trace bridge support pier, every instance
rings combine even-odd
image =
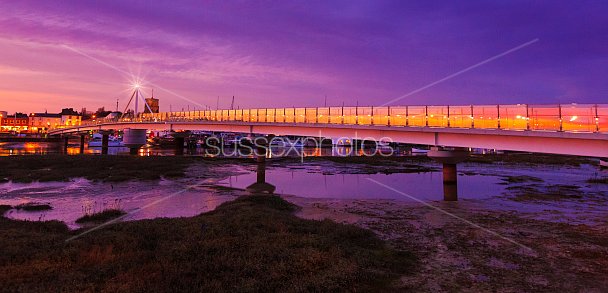
[[[146,134],[147,130],[145,129],[139,129],[125,128],[123,134],[123,144],[130,149],[130,155],[137,155],[139,150],[142,146],[146,144],[147,138]]]
[[[458,201],[457,174],[457,163],[463,162],[469,156],[469,151],[463,148],[451,148],[449,149],[441,147],[432,147],[428,154],[429,157],[443,164],[443,178],[444,200],[447,201]]]
[[[102,148],[101,153],[102,155],[106,155],[108,154],[109,140],[109,133],[105,132],[103,133],[102,134]]]
[[[63,152],[64,154],[68,154],[69,138],[68,136],[64,136]]]
[[[80,154],[84,154],[85,140],[85,134],[81,134],[80,137]]]
[[[276,190],[275,186],[266,182],[265,179],[266,155],[267,156],[269,142],[271,141],[274,136],[270,135],[266,137],[260,137],[255,139],[254,143],[256,148],[255,150],[257,166],[256,175],[256,182],[247,187],[246,190],[252,193],[265,193],[272,194]]]

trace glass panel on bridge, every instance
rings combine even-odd
[[[408,113],[407,120],[408,126],[416,126],[421,127],[426,126],[426,107],[424,106],[408,106],[407,109]]]
[[[407,118],[407,107],[390,107],[390,122],[391,126],[406,126]]]
[[[356,107],[343,107],[343,118],[344,124],[357,124],[357,111]]]
[[[266,109],[258,109],[257,112],[258,117],[258,121],[256,122],[267,122],[267,113]]]
[[[449,115],[450,127],[459,128],[471,128],[473,119],[472,118],[472,106],[449,106]]]
[[[342,124],[342,107],[330,107],[329,110],[330,114],[329,121],[331,124]]]
[[[495,129],[499,128],[499,121],[498,116],[499,110],[498,106],[495,105],[489,106],[473,106],[473,128]]]
[[[259,109],[251,109],[250,114],[250,122],[258,122],[259,117],[258,114]]]
[[[295,109],[293,108],[286,108],[285,111],[285,122],[290,123],[291,123],[295,122]]]
[[[560,131],[560,122],[559,105],[530,105],[528,108],[530,129],[535,130],[545,130]]]
[[[318,108],[317,111],[317,122],[320,123],[326,124],[329,123],[329,117],[330,119],[329,113],[330,115],[330,109],[328,108]]]
[[[305,122],[308,123],[317,123],[317,109],[315,108],[306,108],[305,115]]]
[[[428,106],[427,111],[428,126],[433,127],[447,127],[448,123],[448,119],[447,112],[448,114],[447,106]]]
[[[526,130],[528,125],[527,106],[525,105],[500,105],[500,129],[519,130]]]
[[[275,113],[276,113],[275,109],[266,109],[266,121],[269,122],[277,122],[275,118]]]
[[[358,120],[358,124],[361,125],[371,125],[372,123],[372,108],[370,107],[357,107]]]
[[[562,131],[585,132],[593,132],[597,130],[596,124],[595,105],[561,105],[562,121]]]
[[[386,126],[389,124],[389,111],[388,107],[374,107],[372,116],[373,120],[373,125],[377,125]]]
[[[276,122],[278,122],[282,123],[286,122],[285,119],[285,108],[277,108],[276,110],[275,108],[275,113],[276,119],[275,117]]]
[[[295,111],[295,122],[298,123],[304,123],[305,121],[305,108],[296,108]]]

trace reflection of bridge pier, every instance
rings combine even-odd
[[[252,193],[266,193],[270,194],[274,193],[276,187],[270,184],[265,181],[265,177],[266,157],[268,153],[269,148],[268,146],[274,135],[270,135],[266,137],[260,137],[256,138],[255,143],[256,149],[255,151],[256,155],[257,169],[256,171],[257,175],[256,182],[248,186],[246,190]]]
[[[85,136],[87,135],[83,134],[80,134],[80,147],[79,152],[80,154],[84,154],[85,142]]]
[[[469,151],[463,148],[453,148],[449,149],[440,147],[432,147],[428,154],[429,157],[443,164],[443,174],[444,196],[444,201],[455,201],[458,199],[457,176],[457,163],[463,162],[469,156]]]

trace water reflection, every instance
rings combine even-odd
[[[43,142],[13,143],[5,142],[0,143],[0,156],[19,155],[36,155],[59,154],[67,153],[68,155],[87,154],[102,154],[102,147],[89,147],[87,143],[82,148],[80,142],[80,138],[70,139],[66,150],[64,147],[64,141],[51,143]],[[389,149],[362,148],[346,146],[322,147],[302,147],[296,148],[271,146],[269,149],[269,153],[268,157],[308,157],[331,156],[358,156],[379,154],[390,155]],[[180,155],[218,157],[254,157],[252,148],[216,147],[179,148],[144,147],[138,150],[138,155],[143,156],[167,156]],[[107,155],[124,155],[129,154],[129,148],[123,147],[107,147]],[[404,152],[395,151],[392,155],[403,155]]]
[[[286,194],[312,198],[353,199],[385,199],[410,200],[406,197],[389,191],[367,179],[370,178],[399,190],[420,199],[434,201],[443,199],[449,199],[449,194],[460,194],[460,199],[485,199],[501,194],[506,186],[498,184],[502,180],[497,176],[483,176],[479,175],[459,176],[460,184],[444,185],[441,172],[378,174],[346,174],[339,170],[324,166],[302,166],[297,168],[274,167],[269,169],[263,169],[264,179],[270,181],[276,186],[276,192],[280,194]],[[251,182],[258,180],[259,172],[253,172],[230,177],[220,182],[220,184],[236,188],[247,188]]]
[[[99,212],[109,208],[117,208],[131,213],[124,220],[151,219],[161,217],[188,217],[212,210],[222,203],[233,199],[235,197],[228,195],[219,195],[212,190],[202,187],[193,188],[174,196],[168,196],[182,190],[183,186],[179,184],[174,184],[170,181],[161,181],[154,183],[131,182],[110,184],[94,183],[84,179],[76,179],[70,182],[62,182],[6,183],[0,184],[0,204],[15,206],[28,203],[43,203],[51,205],[54,209],[46,211],[26,211],[15,209],[10,210],[4,215],[10,218],[33,221],[56,220],[63,221],[71,228],[76,228],[80,226],[74,222],[85,214]]]

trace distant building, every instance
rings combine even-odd
[[[31,113],[29,118],[30,122],[30,128],[31,132],[38,133],[42,133],[46,132],[51,129],[59,128],[62,124],[62,114],[40,113]]]
[[[144,109],[144,113],[159,113],[159,100],[153,97],[149,98],[146,98],[145,101],[147,106]]]
[[[81,125],[82,117],[79,113],[73,110],[73,108],[64,108],[60,114],[61,114],[62,126],[76,126]]]
[[[24,132],[28,131],[29,125],[29,119],[27,115],[22,113],[16,113],[12,115],[8,115],[4,110],[0,118],[0,132]]]
[[[101,120],[106,121],[117,121],[119,120],[121,116],[123,116],[121,112],[115,111],[116,112],[111,112],[109,113],[105,116],[100,118]]]
[[[29,119],[30,132],[42,133],[47,132],[52,129],[81,125],[82,121],[82,116],[71,108],[65,108],[59,113],[34,113],[30,114]]]

